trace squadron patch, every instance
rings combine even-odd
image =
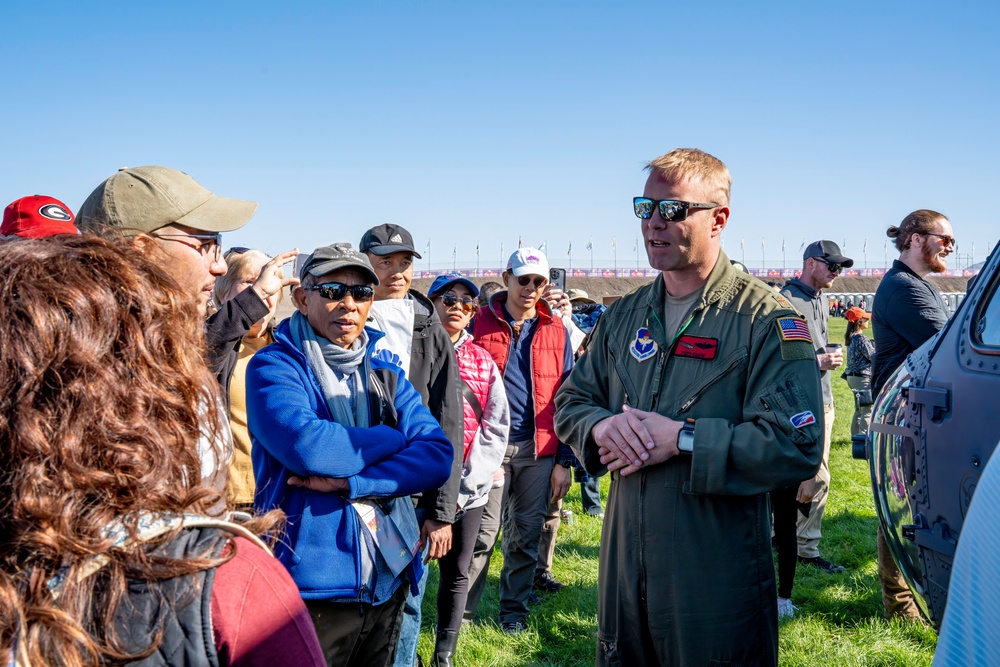
[[[799,429],[803,428],[806,426],[817,423],[814,414],[810,411],[805,411],[794,415],[789,418],[790,422],[794,428]]]
[[[641,362],[653,357],[657,351],[657,345],[650,335],[648,328],[642,327],[637,330],[636,337],[629,349],[630,354],[637,360]]]
[[[683,335],[678,339],[675,351],[675,356],[693,358],[707,360],[711,360],[716,357],[718,349],[718,339],[700,337],[688,335]]]

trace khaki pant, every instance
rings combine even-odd
[[[553,562],[557,536],[561,521],[562,498],[554,503],[549,504],[542,530],[539,545],[539,552],[535,575],[537,576],[551,571]]]
[[[922,620],[921,614],[914,600],[912,593],[907,585],[893,559],[880,526],[877,537],[878,573],[881,586],[885,617],[889,619],[896,617],[914,620]]]
[[[811,508],[808,518],[799,513],[797,521],[798,556],[806,558],[813,558],[819,556],[819,545],[821,538],[821,524],[829,492],[830,482],[829,459],[835,412],[833,405],[824,406],[824,434],[823,453],[821,465],[816,477],[820,483],[811,504]]]

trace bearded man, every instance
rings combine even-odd
[[[921,209],[908,214],[898,226],[890,226],[886,233],[900,252],[900,256],[883,278],[873,299],[872,322],[876,350],[872,370],[872,391],[876,396],[909,354],[942,329],[948,318],[946,304],[937,289],[925,279],[928,274],[946,271],[946,257],[954,250],[956,242],[950,222],[944,215],[933,210]],[[878,572],[882,589],[886,618],[898,617],[919,620],[920,614],[912,596],[892,558],[880,528],[878,536]]]

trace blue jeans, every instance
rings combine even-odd
[[[421,610],[422,602],[426,588],[429,566],[425,566],[421,577],[418,583],[418,592],[415,597],[411,592],[407,596],[403,606],[402,623],[400,629],[398,646],[393,667],[413,667],[416,663],[417,649],[421,626],[422,615]],[[415,511],[418,526],[422,528],[426,515],[426,510],[418,508]],[[426,556],[427,546],[421,554],[421,558]]]

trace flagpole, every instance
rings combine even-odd
[[[477,243],[476,248],[477,259],[476,270],[477,276],[479,275],[480,271],[480,247],[479,243]]]
[[[453,247],[453,271],[457,271],[457,243],[455,243]]]
[[[568,248],[567,254],[568,260],[568,272],[571,273],[572,271],[572,242],[570,242]]]

